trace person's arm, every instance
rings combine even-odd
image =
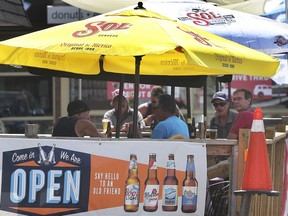
[[[236,134],[232,134],[234,133],[229,132],[229,135],[228,133],[227,139],[237,139],[238,137],[238,135]]]
[[[141,130],[145,130],[145,120],[144,120],[142,115],[139,111],[138,113],[137,119],[138,125],[139,125]]]
[[[183,120],[185,122],[186,122],[185,118],[183,114],[177,104],[176,107],[176,116]]]
[[[148,115],[144,120],[144,122],[146,126],[150,126],[152,122],[152,121],[155,117],[155,114],[150,114],[152,115]]]
[[[89,136],[92,137],[100,137],[105,138],[106,136],[98,131],[96,127],[91,121],[84,119],[80,119],[76,122],[75,127],[75,131],[79,137]]]
[[[146,103],[142,103],[144,104],[140,104],[138,107],[138,111],[142,114],[140,115],[145,116],[147,112],[148,108],[148,104]]]
[[[138,106],[138,110],[141,114],[144,117],[145,116],[147,117],[145,118],[144,118],[144,122],[146,126],[150,126],[153,118],[154,118],[154,114],[153,114],[146,116],[148,110],[148,103],[144,103]]]

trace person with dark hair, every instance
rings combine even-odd
[[[211,102],[215,110],[215,116],[211,119],[210,124],[210,128],[213,129],[217,129],[217,138],[227,138],[228,135],[237,115],[237,113],[230,111],[230,102],[226,94],[225,93],[220,91],[221,92],[216,92],[213,96]]]
[[[128,130],[130,126],[133,121],[133,110],[129,105],[129,100],[125,92],[123,92],[122,99],[121,114],[120,123],[120,127],[121,131],[129,132],[128,131]],[[120,98],[119,91],[119,89],[117,89],[112,92],[113,99],[112,97],[111,105],[114,109],[109,110],[104,114],[103,119],[108,119],[111,123],[111,128],[114,132],[116,130],[117,120],[118,107],[118,103]],[[138,110],[137,121],[139,125],[139,129],[144,130],[145,128],[145,124],[142,116],[140,112]]]
[[[150,126],[152,122],[156,125],[157,121],[155,118],[155,110],[157,109],[158,97],[159,95],[164,94],[164,89],[160,86],[154,86],[151,90],[150,101],[139,105],[138,107],[138,111],[142,114],[144,121],[147,126]],[[177,116],[183,120],[185,119],[178,106],[176,104],[176,116]]]
[[[158,101],[157,106],[158,108],[156,112],[156,117],[159,123],[156,126],[152,132],[151,137],[151,138],[156,139],[168,139],[176,135],[181,135],[187,139],[189,139],[189,133],[187,124],[182,120],[175,115],[176,113],[177,108],[176,107],[176,103],[174,99],[171,95],[166,94],[162,94],[158,96]]]
[[[237,89],[233,94],[233,99],[234,107],[238,113],[229,133],[227,137],[227,139],[238,139],[239,132],[240,128],[247,129],[251,129],[251,127],[253,122],[254,110],[251,108],[252,104],[253,95],[252,94],[249,90],[242,88],[241,89]]]
[[[152,121],[155,121],[155,112],[154,112],[157,108],[156,106],[158,101],[158,97],[160,94],[164,94],[164,91],[162,87],[160,86],[154,86],[151,90],[150,101],[139,105],[138,107],[138,111],[142,114],[144,121],[147,126],[150,126]]]
[[[105,135],[99,132],[98,131],[96,127],[90,120],[90,114],[89,116],[90,109],[88,105],[84,102],[80,100],[75,100],[71,102],[70,102],[67,107],[68,116],[60,117],[57,121],[53,127],[52,136],[57,137],[82,137],[86,136],[95,137],[105,137]]]

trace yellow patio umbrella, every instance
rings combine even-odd
[[[135,74],[134,56],[142,56],[140,75],[159,75],[164,74],[168,76],[181,75],[181,76],[202,75],[241,74],[269,77],[273,76],[278,69],[279,61],[275,58],[214,35],[199,29],[174,21],[148,10],[128,10],[122,12],[97,16],[86,20],[61,25],[7,40],[0,43],[0,64],[11,64],[44,68],[79,74],[96,74],[100,72],[99,57],[104,54],[104,70],[112,72],[127,74]]]
[[[202,75],[213,75],[244,74],[257,76],[270,77],[275,74],[279,66],[279,60],[266,54],[256,51],[220,37],[188,25],[177,22],[151,11],[145,10],[128,10],[120,12],[100,15],[86,20],[61,25],[0,42],[0,64],[20,65],[41,68],[45,68],[80,75],[96,75],[103,71],[124,74],[136,75],[135,86],[134,107],[136,111],[138,103],[138,91],[139,75],[168,76],[184,76],[188,77]],[[135,112],[134,119],[136,121],[137,112]]]

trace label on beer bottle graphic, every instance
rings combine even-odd
[[[126,186],[125,199],[125,205],[138,205],[139,201],[139,186],[134,184],[131,184]]]
[[[189,206],[196,205],[197,203],[197,187],[193,186],[183,186],[183,187],[182,191],[183,189],[182,204],[184,206]]]
[[[148,168],[152,170],[156,170],[157,168],[157,166],[156,161],[153,161],[149,162]]]
[[[163,205],[168,206],[177,206],[178,198],[177,193],[178,195],[178,190],[177,185],[163,185]]]
[[[175,161],[173,160],[168,160],[167,163],[167,169],[175,169]]]
[[[159,190],[159,185],[147,185],[145,189],[144,196],[144,206],[147,206],[152,207],[156,206],[158,202]]]

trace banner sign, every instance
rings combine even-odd
[[[178,215],[204,215],[207,177],[206,150],[206,145],[202,143],[192,143],[183,141],[157,140],[108,140],[103,141],[98,139],[56,139],[0,138],[0,148],[2,174],[1,181],[1,203],[0,214],[20,215],[126,215],[128,211],[130,215],[136,215],[151,214],[164,215],[168,213]]]

